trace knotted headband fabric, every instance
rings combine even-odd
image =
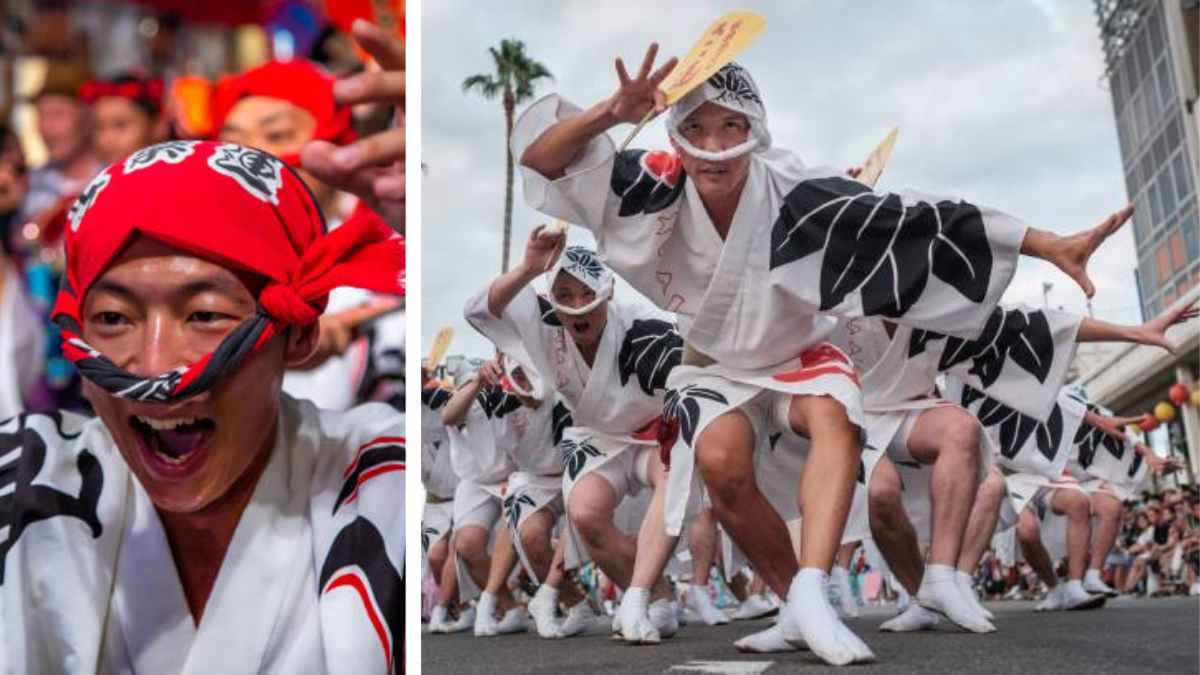
[[[328,141],[338,145],[346,145],[356,140],[357,136],[352,127],[351,108],[337,105],[333,95],[334,79],[310,62],[300,59],[286,62],[276,61],[269,62],[240,74],[222,79],[217,86],[213,103],[214,133],[219,133],[228,114],[241,99],[250,96],[262,96],[287,101],[305,110],[315,118],[317,125],[312,139]],[[299,156],[285,156],[284,161],[293,166],[299,166]]]
[[[578,308],[567,307],[557,303],[551,293],[549,300],[555,309],[568,315],[576,316],[586,314],[612,297],[614,286],[613,273],[593,250],[581,246],[568,246],[548,273],[549,283],[552,285],[558,273],[563,270],[581,282],[595,293],[595,299],[586,305]]]
[[[171,141],[142,149],[105,169],[90,182],[70,209],[65,243],[67,271],[51,317],[62,329],[63,351],[86,378],[118,397],[162,402],[183,399],[206,390],[287,326],[306,326],[318,321],[333,287],[346,286],[399,295],[404,293],[404,243],[380,219],[354,218],[327,234],[322,214],[311,193],[293,169],[268,153],[236,144],[207,141]],[[194,362],[153,377],[142,377],[125,371],[82,340],[82,305],[88,290],[136,235],[146,236],[187,254],[264,278],[267,282],[258,296],[259,313],[234,329],[213,352]]]

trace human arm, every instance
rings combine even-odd
[[[520,291],[554,264],[560,254],[566,238],[566,232],[540,225],[532,232],[526,246],[524,258],[517,266],[496,278],[489,287],[488,296],[488,310],[494,317],[500,317],[508,306]]]
[[[565,170],[592,139],[620,123],[638,123],[649,111],[657,115],[666,109],[666,98],[659,85],[676,65],[677,59],[672,58],[654,71],[653,66],[658,47],[655,42],[648,49],[636,78],[630,78],[621,59],[617,58],[615,62],[619,85],[615,93],[585,110],[580,114],[561,120],[549,128],[522,153],[519,163],[551,179],[562,177]]]

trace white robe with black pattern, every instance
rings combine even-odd
[[[0,673],[398,673],[403,656],[404,417],[385,404],[368,404],[343,412],[328,412],[283,396],[275,447],[237,526],[199,625],[194,624],[158,512],[120,455],[102,421],[69,414],[21,416],[0,425],[0,502],[0,571]]]
[[[421,470],[422,484],[427,494],[427,501],[423,509],[421,529],[423,551],[427,554],[433,545],[452,531],[453,523],[453,508],[452,501],[459,479],[452,466],[449,436],[440,419],[440,411],[452,395],[452,391],[439,387],[422,388],[421,425],[422,429],[421,444],[422,457]],[[435,501],[431,503],[429,496],[433,497]]]

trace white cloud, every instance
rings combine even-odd
[[[893,125],[901,128],[898,144],[880,186],[957,195],[1010,212],[1039,227],[1067,233],[1095,224],[1127,201],[1108,91],[1101,87],[1102,57],[1091,3],[1030,0],[1026,3],[866,2],[847,3],[787,2],[755,3],[769,23],[763,36],[738,60],[752,71],[763,91],[774,139],[812,163],[846,166],[860,162]],[[454,325],[458,335],[451,351],[485,354],[492,348],[461,319],[462,302],[498,273],[504,192],[504,129],[500,103],[461,93],[462,78],[492,68],[487,48],[510,36],[525,41],[528,54],[546,64],[555,76],[538,94],[556,91],[585,106],[611,94],[615,84],[612,62],[617,55],[636,66],[650,41],[660,41],[663,54],[684,55],[699,32],[722,12],[751,4],[720,0],[666,3],[643,0],[554,3],[525,0],[481,7],[461,0],[427,3],[424,15],[423,161],[428,167],[423,184],[423,334],[426,345],[441,325]],[[1090,270],[1098,289],[1096,315],[1127,323],[1138,317],[1131,235],[1124,231],[1101,249]],[[1084,294],[1065,276],[1039,261],[1023,261],[1007,298],[1042,304],[1041,281],[1053,281],[1050,304],[1084,312]],[[512,256],[519,259],[528,232],[544,218],[524,206],[518,180]],[[647,148],[666,145],[661,124],[651,124],[636,141]]]

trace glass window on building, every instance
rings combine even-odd
[[[1177,204],[1176,197],[1171,176],[1170,163],[1165,161],[1156,181],[1159,189],[1165,216],[1170,217],[1175,211]]]
[[[1185,149],[1181,148],[1175,155],[1172,163],[1176,192],[1181,201],[1192,192],[1193,182],[1186,158],[1187,154]]]
[[[1158,10],[1152,12],[1148,18],[1147,25],[1147,31],[1152,50],[1152,54],[1157,55],[1163,51],[1165,44],[1165,40],[1164,27],[1161,14]]]
[[[1162,106],[1164,110],[1169,110],[1174,98],[1174,93],[1173,80],[1170,70],[1170,57],[1168,56],[1159,61],[1157,68],[1157,76],[1160,99]]]
[[[1189,261],[1186,255],[1183,237],[1182,233],[1177,229],[1170,235],[1170,245],[1172,261],[1173,265],[1176,270],[1183,270],[1187,268]]]
[[[1185,242],[1185,252],[1188,260],[1195,262],[1200,262],[1200,219],[1198,219],[1197,212],[1194,206],[1185,211],[1181,220],[1181,228]]]
[[[1147,197],[1151,208],[1150,212],[1152,225],[1154,229],[1162,227],[1164,218],[1163,208],[1155,182],[1151,182],[1147,191]]]
[[[1153,64],[1152,56],[1149,51],[1149,44],[1144,31],[1134,37],[1135,51],[1137,55],[1138,67],[1138,77],[1139,81],[1145,80]]]
[[[1155,271],[1157,278],[1163,281],[1167,281],[1172,277],[1174,272],[1171,261],[1169,247],[1167,242],[1162,242],[1157,247],[1155,251]]]

